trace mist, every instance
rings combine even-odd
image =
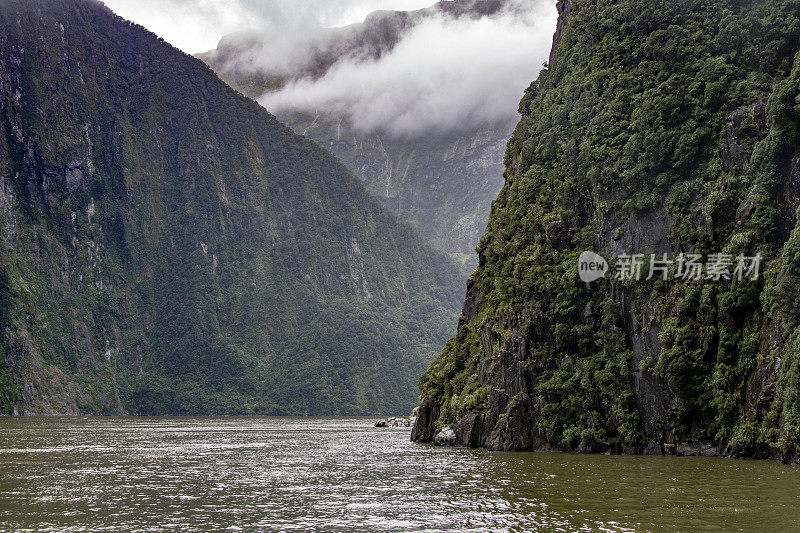
[[[277,92],[264,94],[258,101],[274,114],[289,110],[327,111],[346,115],[358,130],[366,132],[378,130],[397,137],[413,136],[423,132],[444,132],[516,120],[518,104],[524,90],[537,76],[549,54],[557,18],[555,1],[517,0],[500,13],[491,17],[454,19],[442,14],[429,18],[410,29],[393,49],[378,59],[348,57],[339,61],[319,79],[304,78],[290,83]],[[251,67],[261,62],[262,67],[276,69],[288,59],[302,62],[302,53],[296,57],[285,47],[293,44],[284,42],[260,50],[277,52],[247,59]],[[305,50],[320,37],[308,33],[297,41],[295,50]]]
[[[432,4],[434,0],[104,0],[105,4],[117,14],[126,19],[134,21],[163,38],[169,43],[187,53],[205,52],[215,47],[223,36],[244,30],[257,31],[282,31],[296,35],[302,35],[317,28],[342,26],[362,21],[368,14],[376,10],[410,10],[422,8]]]
[[[428,16],[405,32],[398,44],[376,59],[344,52],[326,71],[309,77],[319,53],[337,55],[336,47],[329,47],[331,36],[350,30],[339,27],[359,22],[376,10],[415,10],[435,4],[431,0],[105,0],[115,12],[146,27],[188,53],[204,52],[225,43],[248,42],[225,59],[228,71],[265,73],[290,80],[281,90],[262,95],[258,101],[274,114],[294,110],[330,112],[346,117],[362,132],[380,130],[394,136],[413,136],[423,131],[442,132],[473,128],[477,125],[515,122],[518,103],[525,88],[536,78],[549,54],[557,18],[555,0],[507,0],[506,9],[488,18],[454,18],[441,14]]]

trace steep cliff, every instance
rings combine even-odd
[[[714,454],[795,459],[800,441],[799,353],[800,197],[800,3],[790,0],[764,0],[753,2],[683,0],[668,2],[563,0],[549,66],[524,94],[519,108],[522,117],[507,148],[505,186],[493,204],[487,231],[479,246],[479,268],[471,278],[457,334],[421,380],[423,400],[413,439],[432,441],[445,426],[437,441],[504,450],[555,449],[586,452]],[[578,258],[583,251],[594,251],[612,262],[605,276],[589,283],[579,279]],[[624,269],[633,262],[622,254],[642,254],[642,276],[638,280]],[[759,274],[738,275],[739,257],[751,267],[759,253],[763,260]],[[699,280],[684,274],[691,253],[703,267]],[[727,268],[713,274],[724,258]]]
[[[460,281],[457,269],[369,196],[362,184],[329,153],[293,133],[260,106],[229,88],[203,63],[176,50],[142,28],[118,18],[98,2],[87,0],[8,0],[0,8],[0,413],[275,414],[355,414],[403,412],[417,400],[413,377],[442,346],[455,319]]]

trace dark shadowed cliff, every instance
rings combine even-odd
[[[89,0],[10,0],[0,3],[0,401],[1,413],[194,413],[355,414],[403,412],[418,399],[413,378],[441,348],[454,323],[461,283],[456,268],[383,208],[331,154],[290,131],[258,105],[226,86],[203,62],[179,52],[140,27],[121,20],[100,4]]]
[[[493,205],[488,229],[479,246],[480,268],[471,278],[458,332],[421,380],[423,401],[413,437],[496,449],[555,449],[585,452],[711,454],[796,459],[800,436],[800,224],[797,219],[800,199],[800,3],[791,0],[642,2],[565,0],[559,3],[560,19],[549,66],[527,90],[519,106],[522,118],[507,148],[505,186]],[[612,260],[609,274],[590,284],[578,278],[578,256],[586,249]],[[642,280],[617,277],[623,254],[644,254]],[[736,276],[737,257],[752,257],[764,257],[758,278]],[[699,279],[684,279],[677,258],[696,254],[705,269]],[[647,281],[651,253],[673,260],[664,281],[660,273]],[[732,261],[721,277],[708,267],[714,256]]]

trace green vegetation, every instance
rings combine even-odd
[[[19,386],[16,382],[6,362],[6,352],[5,341],[0,346],[0,414],[9,414],[13,413],[13,407],[15,402],[19,399],[20,393]],[[9,276],[2,263],[0,263],[0,333],[4,332],[10,324],[11,314],[13,306],[13,295]]]
[[[396,138],[379,132],[363,133],[354,128],[348,119],[334,113],[284,111],[277,115],[282,122],[324,147],[329,147],[339,160],[361,179],[368,191],[401,219],[410,223],[424,240],[459,264],[465,278],[478,267],[474,248],[486,226],[490,205],[502,185],[502,153],[514,124],[476,125],[475,130],[438,133],[427,132],[406,138]]]
[[[527,90],[520,104],[522,118],[508,146],[504,189],[494,203],[488,230],[479,247],[481,266],[473,277],[481,303],[421,380],[422,394],[442,406],[440,426],[457,417],[465,407],[459,399],[470,389],[484,356],[500,367],[484,374],[490,400],[498,377],[513,371],[503,363],[524,338],[525,392],[532,397],[531,421],[538,436],[555,445],[613,438],[634,446],[653,440],[732,442],[747,454],[763,448],[792,454],[800,443],[798,328],[800,257],[796,157],[800,143],[800,1],[764,0],[753,2],[684,0],[665,2],[573,0],[563,19],[550,64]],[[588,286],[576,277],[579,251],[599,249],[608,253],[694,252],[763,255],[768,269],[759,281],[646,282],[628,283],[605,279]],[[664,414],[653,411],[654,394],[635,391],[632,369],[666,390],[670,406]],[[635,343],[656,331],[657,351],[637,364]],[[563,239],[547,234],[553,224],[563,229]],[[483,411],[488,416],[504,403],[498,400]],[[650,243],[664,239],[666,251]]]
[[[461,283],[456,267],[423,243],[411,229],[381,207],[332,155],[291,132],[254,102],[229,89],[209,68],[91,0],[11,0],[0,5],[0,224],[5,228],[0,245],[0,296],[5,368],[0,365],[0,409],[7,413],[14,405],[27,412],[173,414],[370,414],[408,411],[417,399],[414,380],[444,344],[456,316]]]
[[[401,219],[410,223],[424,240],[460,264],[465,278],[478,266],[474,248],[486,226],[490,205],[502,185],[503,151],[514,125],[514,117],[492,122],[462,124],[461,128],[419,132],[402,135],[391,134],[393,124],[389,121],[375,131],[364,131],[353,124],[348,111],[323,107],[278,109],[276,114],[280,121],[333,153],[362,181],[369,192]],[[376,11],[363,21],[343,28],[327,28],[324,39],[309,47],[297,38],[292,55],[302,59],[286,66],[282,60],[271,67],[272,61],[252,62],[253,57],[270,57],[277,52],[266,36],[237,34],[223,37],[216,49],[197,55],[225,81],[244,94],[256,100],[285,88],[293,82],[317,80],[354,57],[375,58],[393,51],[413,27],[444,17],[455,19],[492,16],[502,9],[506,2],[449,1],[434,3],[430,7],[414,11]]]

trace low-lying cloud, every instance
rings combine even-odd
[[[222,36],[245,30],[274,30],[297,34],[313,28],[341,26],[361,21],[371,12],[381,9],[404,10],[418,9],[431,4],[434,0],[103,0],[106,5],[116,13],[145,27],[178,48],[188,53],[205,52],[215,47]]]
[[[555,3],[550,0],[516,0],[509,8],[494,16],[476,19],[465,17],[455,19],[442,15],[429,18],[413,27],[391,51],[378,59],[353,58],[341,60],[319,79],[303,79],[290,83],[279,91],[263,95],[258,101],[271,111],[278,112],[295,109],[328,111],[349,116],[355,126],[362,131],[380,130],[395,136],[410,136],[422,132],[455,130],[486,123],[495,123],[514,120],[519,101],[524,90],[537,75],[549,54],[557,17]]]

